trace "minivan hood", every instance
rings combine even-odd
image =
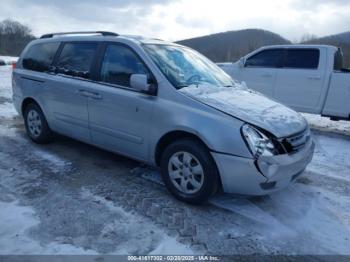
[[[249,123],[267,130],[278,138],[286,137],[301,131],[307,127],[307,122],[300,114],[289,108],[255,91],[250,90],[243,85],[237,84],[232,87],[219,87],[207,84],[202,84],[198,85],[191,85],[178,90],[182,93],[196,100],[239,119],[245,122]]]

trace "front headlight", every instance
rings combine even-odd
[[[277,154],[277,151],[273,143],[270,138],[267,137],[267,136],[257,129],[247,124],[246,124],[242,126],[242,133],[254,157],[258,158],[260,156],[272,156]]]

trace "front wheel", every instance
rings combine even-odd
[[[192,204],[199,204],[207,201],[209,197],[213,195],[217,190],[219,182],[219,177],[216,165],[207,148],[201,143],[191,139],[182,139],[171,144],[166,148],[162,156],[161,163],[161,171],[163,180],[169,191],[179,200]]]

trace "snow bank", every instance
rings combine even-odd
[[[309,114],[303,113],[303,115],[307,120],[309,123],[311,128],[317,129],[322,131],[339,133],[342,134],[350,135],[350,121],[335,121],[331,120],[327,117],[323,117],[319,115]]]

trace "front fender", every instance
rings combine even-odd
[[[150,133],[151,143],[150,156],[154,156],[155,151],[159,140],[166,134],[173,131],[182,131],[190,133],[196,136],[204,142],[211,151],[245,157],[251,157],[251,154],[246,145],[241,135],[240,130],[244,122],[207,106],[192,100],[190,104],[183,104],[167,100],[159,99],[155,106],[155,111],[153,119],[154,124]],[[154,158],[150,160],[154,163]]]

